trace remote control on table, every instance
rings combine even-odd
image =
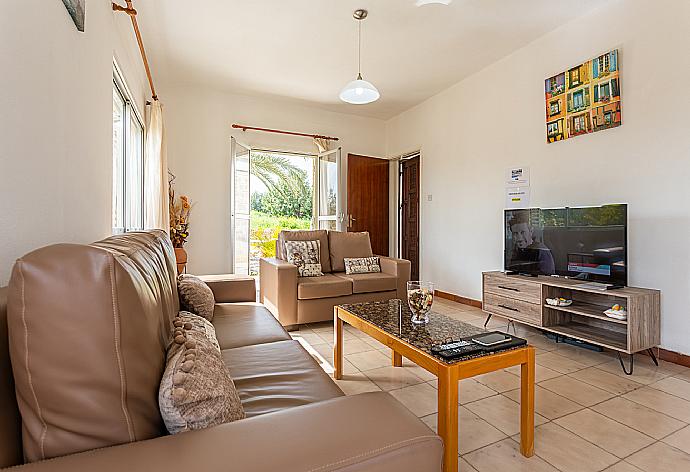
[[[448,359],[464,356],[483,351],[483,347],[476,344],[470,341],[463,340],[439,345],[432,346],[431,350],[435,354]]]

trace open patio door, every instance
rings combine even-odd
[[[318,181],[316,198],[317,202],[316,220],[314,226],[320,229],[325,229],[343,231],[344,213],[341,206],[342,200],[340,180],[341,158],[341,147],[333,150],[328,151],[318,154],[317,171],[317,181]]]
[[[233,267],[233,274],[249,275],[250,227],[250,170],[251,148],[239,143],[231,136],[231,224]]]

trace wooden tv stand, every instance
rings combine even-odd
[[[660,345],[660,290],[629,287],[613,290],[600,290],[578,287],[584,281],[546,276],[533,277],[517,275],[506,275],[503,271],[483,272],[483,311],[488,314],[487,321],[494,315],[535,327],[548,332],[582,341],[617,351],[621,365],[626,374],[632,374],[634,353],[647,350],[654,362],[658,364],[651,348]],[[606,317],[603,312],[615,304],[625,306],[629,316],[625,322]],[[559,298],[573,299],[573,303],[567,307],[547,306],[545,298]],[[628,371],[624,365],[621,353],[629,354],[630,367]]]

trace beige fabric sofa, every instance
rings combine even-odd
[[[281,231],[276,246],[277,258],[262,258],[260,262],[260,300],[279,320],[283,326],[290,327],[306,323],[333,320],[333,307],[340,304],[370,301],[382,301],[397,298],[406,299],[406,283],[410,277],[410,261],[380,256],[381,273],[374,273],[345,275],[343,257],[366,257],[372,255],[368,233],[351,233],[321,230],[300,230],[298,231]],[[325,274],[320,277],[298,277],[296,266],[287,262],[284,244],[285,240],[316,240],[320,241],[322,270]]]
[[[168,239],[162,232],[124,234],[90,245],[55,245],[24,256],[8,287],[0,290],[0,469],[47,471],[149,472],[179,470],[192,471],[370,471],[375,472],[440,471],[443,445],[439,437],[388,394],[379,392],[346,397],[301,344],[293,340],[267,309],[255,302],[254,279],[237,277],[210,277],[206,279],[217,298],[213,323],[222,353],[240,395],[247,419],[210,428],[171,436],[166,433],[157,408],[158,386],[172,330],[170,322],[178,310],[174,254]],[[39,427],[44,457],[62,456],[25,464],[31,431]],[[59,454],[65,440],[85,452]],[[33,393],[26,397],[27,374]],[[31,424],[37,410],[42,424]],[[40,334],[55,332],[53,340]],[[153,427],[143,430],[144,419]],[[113,363],[115,352],[122,362]],[[136,356],[144,348],[148,356]],[[113,338],[120,348],[113,351]],[[88,434],[79,431],[87,424]]]

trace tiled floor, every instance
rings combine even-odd
[[[598,353],[551,341],[535,330],[519,325],[516,332],[536,347],[536,409],[535,456],[527,460],[519,454],[519,370],[514,368],[461,381],[459,397],[459,467],[461,472],[480,472],[500,470],[539,472],[543,471],[582,472],[606,471],[613,472],[690,472],[690,369],[663,362],[656,368],[647,356],[636,355],[634,375],[625,376],[615,355],[609,352]],[[346,324],[344,339],[345,356],[343,380],[336,381],[346,395],[382,390],[387,391],[433,429],[436,428],[437,384],[434,376],[405,359],[402,368],[393,368],[388,348]],[[332,322],[303,327],[290,335],[304,344],[328,374],[332,372]],[[481,310],[437,298],[434,304],[434,311],[480,326],[485,322]],[[505,331],[506,322],[495,317],[488,327]]]

